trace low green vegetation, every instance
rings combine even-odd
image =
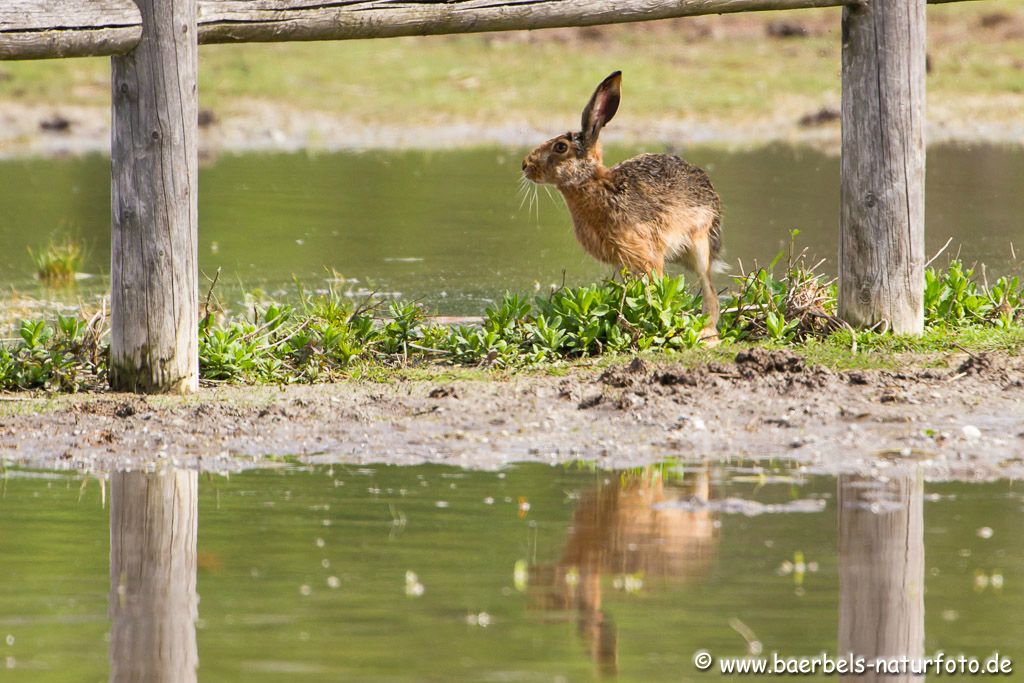
[[[51,287],[66,287],[74,284],[77,272],[81,269],[84,254],[82,246],[72,239],[51,240],[45,248],[37,252],[30,249],[30,254],[35,264],[37,277],[44,284]]]
[[[682,276],[641,279],[624,277],[591,285],[560,289],[534,299],[510,293],[485,311],[480,324],[448,326],[433,321],[419,304],[368,300],[359,304],[332,290],[320,295],[300,291],[297,305],[274,303],[253,306],[247,318],[218,322],[209,309],[199,324],[200,375],[206,382],[309,383],[382,373],[390,368],[488,368],[506,370],[564,367],[569,360],[648,352],[672,354],[702,348],[701,333],[705,323],[699,296],[690,292]],[[1024,346],[1024,289],[1018,277],[1001,277],[992,283],[978,282],[973,271],[954,259],[945,269],[927,268],[925,295],[926,333],[919,337],[891,335],[883,329],[854,330],[836,317],[836,287],[798,255],[780,266],[781,255],[769,266],[734,276],[732,289],[724,295],[719,331],[722,344],[715,352],[693,351],[696,359],[723,359],[745,344],[797,347],[815,362],[848,367],[885,366],[895,353],[924,353],[956,350],[1015,351]],[[0,346],[0,389],[66,391],[102,386],[106,380],[107,347],[104,315],[98,313],[90,318],[57,316],[56,321],[30,320],[21,322],[17,339]]]

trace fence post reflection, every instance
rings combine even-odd
[[[123,472],[111,475],[110,550],[110,580],[109,610],[111,621],[110,662],[112,682],[187,683],[196,681],[198,658],[195,629],[197,610],[196,580],[198,500],[198,476],[196,471],[171,470],[163,473]]]
[[[844,474],[838,482],[840,588],[839,647],[840,657],[852,653],[873,661],[877,658],[922,658],[924,650],[924,599],[923,481],[918,477],[900,476],[884,481]],[[923,679],[908,672],[897,675],[884,675],[869,669],[862,675],[843,678],[861,683],[884,680],[888,683]]]

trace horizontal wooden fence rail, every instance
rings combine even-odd
[[[868,0],[199,0],[198,5],[198,40],[199,44],[296,41],[373,38],[598,25],[712,14],[859,5]],[[133,0],[1,0],[0,5],[0,60],[122,55],[133,49],[141,38],[142,20]],[[961,0],[927,0],[931,3],[957,2]]]

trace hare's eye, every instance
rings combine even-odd
[[[553,152],[560,154],[566,152],[568,149],[568,145],[564,142],[559,141],[555,144],[553,148]]]

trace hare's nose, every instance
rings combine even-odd
[[[528,164],[527,160],[525,158],[522,162],[521,167],[524,172],[527,170]]]

